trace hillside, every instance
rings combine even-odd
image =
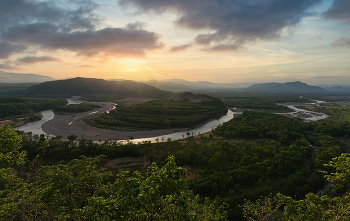
[[[278,83],[271,83],[255,84],[245,89],[246,91],[257,92],[263,92],[282,93],[324,93],[329,92],[325,89],[317,86],[311,86],[305,83],[298,81],[294,81],[296,82]]]
[[[105,95],[112,96],[110,95],[127,96],[137,96],[157,98],[164,98],[169,97],[173,94],[170,92],[161,90],[149,85],[126,80],[114,81],[107,81],[102,79],[86,78],[79,78],[46,82],[32,86],[22,92],[22,96],[68,96],[101,95]]]

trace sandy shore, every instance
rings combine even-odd
[[[57,136],[60,135],[64,138],[71,135],[77,135],[79,140],[83,138],[93,140],[123,140],[131,138],[129,137],[139,138],[143,138],[152,137],[170,134],[176,131],[185,131],[190,128],[168,129],[161,130],[139,131],[120,131],[97,128],[89,125],[84,122],[81,118],[94,114],[100,114],[104,112],[113,108],[113,104],[105,102],[95,102],[103,107],[92,111],[82,113],[78,113],[73,115],[59,115],[55,114],[54,118],[47,122],[42,125],[42,129],[45,133],[50,134]]]

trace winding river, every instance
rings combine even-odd
[[[187,136],[188,133],[192,135],[196,135],[205,133],[210,131],[215,128],[219,125],[232,119],[236,115],[243,113],[241,112],[233,112],[230,110],[228,110],[227,114],[217,119],[214,119],[196,128],[191,129],[186,131],[176,132],[164,135],[152,137],[148,137],[136,139],[132,140],[135,142],[149,141],[153,142],[157,142],[157,138],[160,141],[166,141],[169,137],[173,140],[177,140]],[[41,112],[43,117],[40,121],[32,122],[14,129],[26,132],[31,132],[34,134],[46,134],[42,129],[42,125],[47,122],[53,119],[55,115],[52,110],[46,110]]]
[[[242,112],[235,112],[228,110],[227,114],[217,119],[214,119],[196,128],[190,129],[185,131],[171,132],[167,134],[156,136],[151,137],[147,137],[147,135],[143,138],[133,139],[133,142],[141,142],[145,141],[158,142],[166,141],[170,138],[172,140],[176,140],[181,139],[188,136],[188,133],[190,136],[194,135],[203,134],[209,132],[215,128],[219,125],[224,123],[232,119],[236,115],[242,114]],[[43,131],[42,127],[44,123],[49,121],[53,119],[55,115],[52,110],[41,111],[43,117],[40,121],[32,122],[14,129],[27,132],[31,132],[35,134],[47,134]],[[296,108],[294,105],[285,105],[296,112],[289,113],[290,116],[298,117],[298,113],[309,115],[303,119],[306,121],[313,121],[323,119],[329,116],[319,113],[305,110]],[[71,104],[75,104],[74,100],[73,102],[68,102]],[[103,109],[108,112],[109,109]],[[113,104],[113,108],[116,106]]]

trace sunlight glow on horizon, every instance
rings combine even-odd
[[[350,67],[349,63],[350,37],[350,22],[326,18],[323,13],[330,9],[334,0],[325,0],[311,6],[305,10],[309,15],[300,14],[301,20],[296,25],[286,26],[277,31],[280,36],[270,37],[262,34],[253,41],[245,33],[229,36],[231,32],[240,31],[239,27],[233,29],[225,35],[215,36],[220,27],[207,26],[218,21],[223,22],[220,12],[215,18],[215,11],[206,18],[214,18],[205,26],[201,27],[204,23],[197,21],[188,20],[186,24],[176,23],[181,16],[188,12],[186,8],[182,8],[182,1],[174,1],[179,8],[169,8],[162,13],[156,13],[152,10],[138,11],[136,6],[131,5],[127,8],[122,8],[117,1],[105,0],[94,0],[100,5],[96,8],[90,7],[88,2],[74,2],[70,11],[77,9],[84,3],[91,16],[81,15],[85,22],[99,23],[93,28],[83,27],[74,31],[67,31],[64,41],[58,38],[64,34],[65,30],[60,30],[57,35],[52,37],[55,41],[45,36],[42,41],[38,41],[30,35],[25,39],[21,34],[6,38],[7,32],[0,36],[0,71],[16,73],[30,73],[48,76],[58,79],[62,79],[74,77],[91,77],[109,79],[150,80],[162,80],[178,78],[191,81],[203,80],[216,83],[265,82],[275,81],[282,82],[293,79],[317,84],[328,83],[335,83],[350,84]],[[235,45],[241,42],[230,39],[241,35],[245,37],[242,41],[248,51],[236,50]],[[208,45],[205,38],[200,43],[198,36],[215,37]],[[69,11],[63,1],[59,1],[58,5],[60,9]],[[260,23],[259,19],[252,18],[249,25],[255,26],[254,22]],[[25,51],[15,44],[29,46]],[[8,50],[13,50],[13,55],[2,54]],[[73,21],[72,26],[84,24]],[[327,79],[323,76],[335,76],[331,79]],[[49,18],[46,23],[51,25],[50,20],[55,18]],[[38,27],[42,24],[33,21]],[[6,49],[1,51],[2,43]],[[233,28],[227,22],[227,28]],[[13,24],[6,24],[9,29]],[[313,0],[309,2],[318,2],[318,0]],[[129,2],[141,2],[135,0]],[[274,29],[274,25],[268,28]],[[262,30],[256,30],[253,34]]]

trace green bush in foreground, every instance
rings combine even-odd
[[[167,164],[160,169],[154,162],[145,176],[135,171],[132,175],[128,172],[113,173],[104,168],[97,167],[101,157],[93,159],[83,157],[76,159],[67,164],[61,164],[53,166],[35,167],[35,162],[26,179],[17,175],[15,169],[0,169],[0,220],[227,220],[227,215],[224,206],[220,206],[215,202],[211,204],[207,198],[204,203],[190,191],[187,186],[185,169],[175,166],[174,157],[168,157]],[[10,127],[0,130],[0,161],[16,162],[21,163],[17,156],[20,140]],[[23,160],[23,154],[19,159]]]

